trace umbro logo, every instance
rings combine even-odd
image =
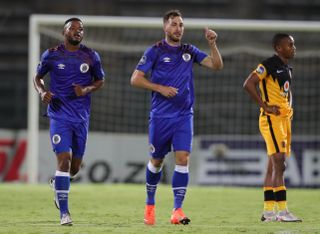
[[[58,64],[58,69],[62,70],[66,67],[65,66],[64,64]]]
[[[164,57],[163,60],[163,62],[167,63],[171,62],[171,59],[168,57]]]

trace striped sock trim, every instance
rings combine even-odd
[[[158,173],[162,171],[163,166],[159,167],[155,167],[151,162],[150,160],[147,165],[147,167],[149,170],[150,171],[153,173]]]
[[[175,169],[174,170],[180,173],[185,173],[183,174],[189,173],[189,168],[187,164],[187,166],[175,165]]]
[[[55,176],[70,177],[70,173],[68,172],[64,172],[56,170],[58,171],[55,172]]]

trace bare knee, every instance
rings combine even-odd
[[[151,158],[150,161],[154,167],[159,168],[161,167],[163,163],[163,159],[159,159]]]
[[[71,154],[66,152],[64,152],[57,155],[57,169],[60,171],[64,172],[68,172],[70,171],[71,163]]]
[[[189,162],[189,157],[190,153],[185,151],[176,151],[175,154],[175,161],[176,165],[187,166]]]
[[[285,171],[286,167],[285,159],[285,155],[281,153],[277,153],[272,156],[273,171],[278,172],[284,173],[283,172]]]

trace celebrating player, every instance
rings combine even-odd
[[[288,64],[289,60],[294,57],[296,49],[293,37],[287,34],[276,34],[273,39],[273,47],[276,53],[275,55],[263,61],[249,76],[244,83],[244,88],[255,101],[259,104],[260,108],[259,129],[266,143],[268,158],[267,170],[264,182],[264,209],[261,220],[265,222],[278,220],[284,222],[298,222],[302,221],[287,210],[286,189],[284,179],[285,164],[286,156],[290,156],[291,140],[291,122],[293,114],[292,103],[292,95],[290,87],[292,80],[292,69]],[[278,208],[278,213],[274,212],[276,203]],[[257,88],[258,84],[260,89],[260,94],[258,93]]]
[[[147,195],[144,220],[145,224],[150,225],[155,224],[155,195],[158,184],[160,180],[163,162],[165,155],[170,152],[172,147],[175,154],[175,167],[172,180],[172,188],[174,196],[174,208],[172,212],[171,219],[171,224],[187,224],[191,221],[182,210],[182,204],[185,196],[188,183],[189,171],[189,157],[192,145],[193,127],[193,108],[194,96],[193,73],[193,63],[197,63],[214,70],[218,70],[222,69],[223,65],[222,59],[216,44],[217,34],[213,31],[207,28],[205,30],[205,38],[207,39],[210,49],[210,56],[191,44],[182,44],[182,39],[184,31],[184,25],[181,12],[177,10],[170,10],[163,16],[163,28],[165,35],[164,39],[147,49],[138,64],[131,78],[131,85],[152,91],[152,101],[150,115],[149,128],[150,160],[147,165],[146,172],[146,189]],[[147,80],[146,75],[151,70],[151,77]]]
[[[82,44],[84,29],[82,21],[77,18],[70,18],[65,22],[63,31],[64,43],[47,50],[42,54],[41,61],[38,66],[36,75],[34,78],[34,85],[41,98],[44,103],[48,104],[47,115],[50,119],[50,136],[53,149],[56,155],[57,163],[57,167],[54,180],[51,182],[54,186],[55,196],[55,203],[60,212],[61,225],[72,225],[68,204],[68,195],[70,187],[70,178],[77,174],[80,168],[85,150],[88,132],[91,97],[91,92],[95,91],[102,87],[104,83],[104,73],[98,53]],[[49,71],[51,79],[50,84],[50,89],[47,90],[44,84],[44,77]]]

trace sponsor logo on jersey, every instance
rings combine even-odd
[[[289,81],[286,81],[283,86],[284,91],[287,92],[289,91],[290,85]]]
[[[183,60],[186,62],[190,61],[191,57],[192,56],[188,53],[184,53],[182,56]]]
[[[60,135],[56,134],[52,136],[52,141],[54,145],[55,143],[55,145],[60,143],[61,139]]]
[[[142,56],[138,64],[139,65],[144,65],[146,63],[147,57],[146,56]]]
[[[60,63],[59,65],[58,63],[58,69],[63,70],[65,67],[65,65]]]
[[[151,145],[150,143],[149,148],[150,153],[154,153],[155,152],[155,148],[152,143]]]
[[[163,62],[167,63],[171,62],[171,59],[168,57],[164,57],[163,60]]]
[[[263,74],[265,70],[263,66],[259,65],[261,66],[257,66],[259,67],[256,69],[256,71],[258,74]]]
[[[276,70],[276,74],[277,73],[279,74],[283,72],[283,70]]]
[[[86,73],[89,69],[89,65],[86,63],[84,63],[80,65],[80,70],[82,73]]]

